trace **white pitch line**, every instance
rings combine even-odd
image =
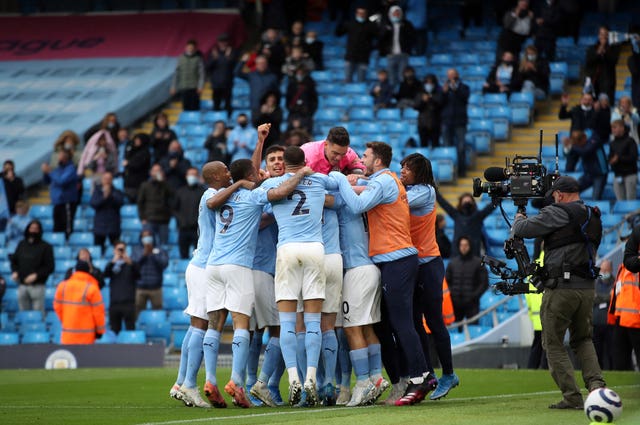
[[[304,413],[324,412],[333,411],[347,411],[351,409],[314,409],[310,410],[303,408],[288,412],[268,412],[264,413],[243,415],[192,419],[166,421],[160,422],[148,422],[137,425],[169,425],[186,424],[211,421],[221,421],[233,419],[249,419],[261,417],[265,417],[285,415],[292,415]],[[465,397],[456,398],[454,397],[447,399],[451,401],[470,401],[477,400],[500,399],[533,396],[539,396],[557,394],[559,390],[545,391],[515,394],[504,394],[483,396]],[[640,387],[640,385],[631,384],[633,385],[623,385],[611,387],[613,389],[618,388],[622,389]],[[366,406],[362,408],[371,408],[375,406]]]

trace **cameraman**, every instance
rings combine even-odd
[[[512,236],[526,238],[544,237],[545,263],[540,279],[544,289],[541,308],[542,343],[547,355],[550,372],[556,384],[562,390],[563,400],[548,407],[554,409],[583,409],[583,399],[574,377],[573,366],[563,344],[566,331],[570,330],[570,346],[582,366],[582,373],[586,388],[590,391],[605,386],[593,343],[591,322],[595,280],[597,269],[593,267],[595,263],[595,254],[600,241],[602,228],[599,214],[580,200],[578,183],[573,177],[561,176],[553,184],[546,196],[553,196],[554,204],[542,208],[537,216],[529,218],[520,213],[516,214],[512,229]]]

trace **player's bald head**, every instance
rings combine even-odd
[[[227,168],[223,162],[218,161],[214,161],[208,163],[203,166],[202,172],[203,178],[208,185],[211,185],[214,181],[218,180],[222,173],[226,172]]]

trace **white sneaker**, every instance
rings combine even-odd
[[[395,402],[404,396],[404,394],[408,385],[408,379],[401,378],[399,382],[393,385],[389,395],[385,401],[385,405],[395,405]]]
[[[348,407],[353,407],[362,405],[366,402],[371,391],[373,391],[375,388],[369,379],[366,380],[358,381],[354,387],[350,401],[345,405]]]
[[[185,404],[189,403],[193,406],[203,408],[209,408],[212,406],[208,402],[204,401],[200,395],[198,387],[192,388],[186,388],[184,385],[180,387],[180,391],[182,394],[183,400]]]
[[[368,404],[375,404],[381,395],[390,387],[390,383],[385,379],[383,377],[379,377],[378,379],[374,381],[374,378],[371,378],[371,382],[374,388],[370,393],[367,400]]]
[[[250,394],[261,401],[266,405],[270,407],[276,407],[277,405],[273,399],[269,390],[266,384],[258,380],[252,387],[250,391]]]
[[[350,388],[345,386],[340,385],[339,390],[339,395],[336,401],[336,405],[344,406],[350,401],[351,395]]]
[[[169,394],[170,396],[171,397],[177,400],[182,401],[182,394],[180,391],[180,387],[178,384],[174,384],[170,390]]]

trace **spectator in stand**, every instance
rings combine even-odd
[[[616,66],[620,52],[620,45],[615,45],[609,44],[609,29],[605,26],[600,26],[598,33],[598,40],[596,44],[589,47],[586,52],[584,73],[588,77],[590,77],[595,93],[606,93],[610,99],[615,99],[616,77]]]
[[[162,167],[158,164],[154,164],[151,169],[149,174],[151,178],[143,183],[140,187],[137,199],[138,213],[144,229],[149,229],[152,235],[156,237],[162,245],[166,245],[168,241],[168,224],[171,217],[170,200],[173,195],[173,191],[167,182]]]
[[[285,62],[286,56],[286,49],[279,31],[274,28],[268,28],[264,33],[262,37],[262,41],[260,49],[261,52],[268,55],[268,67],[271,73],[273,73],[277,78],[279,83],[282,77],[282,67]]]
[[[384,108],[388,108],[392,107],[394,93],[393,92],[393,87],[388,78],[388,74],[386,70],[382,69],[377,72],[378,81],[371,86],[370,93],[374,100],[374,111]]]
[[[314,63],[314,69],[319,70],[324,70],[323,53],[324,43],[317,39],[317,31],[308,31],[302,45],[304,52]]]
[[[286,59],[284,65],[283,63],[282,72],[283,74],[289,77],[289,80],[293,79],[297,70],[301,67],[303,67],[310,71],[314,69],[315,65],[312,59],[304,55],[303,47],[299,46],[293,46],[291,49],[291,53]]]
[[[204,147],[208,152],[207,162],[218,161],[222,162],[226,165],[229,164],[229,154],[227,146],[227,130],[226,123],[221,120],[214,122],[213,131],[207,138],[205,142]]]
[[[207,68],[210,80],[212,90],[213,110],[222,110],[222,104],[230,117],[232,110],[232,98],[234,71],[238,61],[239,56],[238,51],[231,46],[229,42],[229,37],[227,33],[222,33],[217,38],[217,42],[211,50]]]
[[[465,143],[467,120],[467,107],[470,91],[469,87],[460,80],[457,70],[452,68],[447,71],[447,80],[443,85],[442,131],[445,146],[456,146],[458,159],[458,176],[462,177],[466,176],[466,166]]]
[[[116,142],[117,146],[118,154],[118,168],[117,175],[124,175],[124,163],[126,151],[127,146],[130,144],[130,134],[128,129],[123,127],[119,129]]]
[[[62,331],[60,340],[61,344],[92,344],[105,333],[105,315],[103,299],[95,280],[89,273],[89,265],[83,261],[78,261],[75,268],[75,272],[70,277],[59,284],[56,290],[54,301],[54,309],[62,325]]]
[[[635,200],[637,195],[638,151],[638,147],[636,143],[628,134],[624,121],[618,119],[611,122],[611,131],[613,135],[613,139],[609,145],[609,155],[608,160],[615,177],[614,178],[613,188],[617,200]]]
[[[168,264],[168,256],[167,252],[160,248],[155,246],[153,232],[147,229],[142,231],[140,237],[141,244],[135,247],[132,254],[131,259],[137,266],[140,272],[140,276],[136,283],[135,305],[136,311],[136,321],[140,311],[146,309],[147,301],[150,301],[152,309],[157,310],[162,309],[163,301],[162,287],[163,283],[163,273]]]
[[[14,253],[10,257],[11,269],[12,273],[11,277],[13,281],[18,283],[18,302],[20,310],[37,310],[45,312],[45,283],[54,270],[54,259],[52,246],[42,239],[43,231],[40,221],[32,220],[24,231],[24,238],[18,245]]]
[[[460,7],[460,17],[462,21],[462,28],[461,35],[464,39],[466,32],[467,28],[473,23],[477,28],[483,26],[483,0],[462,0]]]
[[[289,81],[286,92],[286,103],[288,111],[288,116],[287,121],[290,126],[293,120],[300,120],[301,126],[309,132],[313,131],[313,117],[318,107],[318,95],[315,82],[305,67],[298,67],[293,78],[289,79]]]
[[[17,176],[15,172],[15,162],[9,159],[4,161],[2,171],[2,179],[9,212],[12,215],[16,213],[16,204],[18,200],[24,199],[25,195],[25,187],[22,178]]]
[[[535,31],[535,46],[539,52],[539,56],[549,62],[555,61],[556,55],[556,41],[562,20],[562,12],[558,0],[550,0],[538,2],[538,6]]]
[[[54,168],[58,166],[58,153],[62,150],[68,150],[71,154],[73,165],[78,165],[82,154],[82,150],[80,144],[80,138],[76,133],[70,130],[65,130],[60,134],[55,142],[49,163],[51,168]]]
[[[434,74],[429,74],[424,79],[423,86],[416,90],[415,104],[414,108],[419,111],[418,122],[418,131],[420,138],[420,143],[422,147],[430,147],[434,148],[440,145],[440,138],[442,121],[441,118],[443,99],[443,95],[442,90],[438,83],[437,78]]]
[[[498,41],[497,58],[502,57],[503,52],[511,52],[516,59],[520,55],[522,43],[531,35],[534,24],[535,24],[533,12],[529,8],[529,0],[519,0],[515,8],[509,11],[504,15],[503,22],[503,28]]]
[[[254,117],[252,126],[256,128],[263,123],[272,123],[271,129],[265,143],[265,147],[280,143],[281,133],[280,129],[283,119],[283,112],[280,104],[279,95],[274,92],[267,92],[261,102],[260,112],[258,116]]]
[[[255,60],[255,71],[246,71],[242,69],[249,57],[246,53],[236,68],[236,76],[248,81],[250,92],[250,104],[251,112],[253,117],[259,115],[261,103],[259,102],[268,91],[279,92],[279,84],[277,76],[268,69],[268,65],[267,58],[262,55],[257,56]]]
[[[565,172],[575,172],[578,161],[582,161],[582,167],[583,173],[578,180],[581,191],[593,186],[593,192],[592,199],[596,200],[600,200],[606,184],[608,171],[607,158],[603,148],[604,142],[594,133],[589,139],[584,131],[575,130],[571,132],[571,136],[563,139],[563,146],[564,152],[567,159]]]
[[[117,165],[117,151],[114,140],[111,136],[110,132],[106,130],[99,130],[88,140],[84,148],[79,162],[77,168],[77,174],[81,178],[85,175],[85,170],[94,167],[96,171],[108,171],[112,172],[116,171]]]
[[[580,130],[593,129],[595,125],[596,116],[596,112],[593,107],[593,96],[589,93],[582,94],[581,100],[579,105],[574,106],[571,110],[567,110],[569,99],[569,95],[564,92],[561,96],[561,107],[557,117],[560,119],[571,119],[570,131]]]
[[[149,136],[144,133],[138,133],[133,138],[129,145],[126,147],[125,158],[123,162],[124,170],[124,190],[130,202],[136,202],[139,188],[141,184],[147,180],[151,163],[151,156],[149,148]]]
[[[387,19],[383,19],[380,29],[379,44],[380,56],[387,57],[387,69],[391,86],[395,88],[400,82],[400,77],[407,66],[413,43],[415,39],[415,31],[411,22],[404,17],[404,13],[401,7],[394,5],[389,8]]]
[[[489,73],[486,81],[483,85],[483,93],[505,93],[508,97],[511,92],[519,90],[521,81],[519,73],[518,64],[515,60],[514,56],[510,51],[505,51],[499,61],[495,63]]]
[[[611,127],[610,125],[612,112],[608,96],[604,93],[600,93],[596,102],[594,102],[594,108],[596,112],[593,130],[604,143],[608,143],[611,133]]]
[[[294,46],[301,46],[303,43],[305,38],[304,25],[302,21],[297,20],[292,23],[291,28],[286,41],[288,52]]]
[[[12,253],[14,252],[18,244],[24,237],[25,231],[28,225],[33,219],[29,214],[29,205],[27,201],[23,200],[17,200],[15,207],[15,214],[10,217],[7,223],[5,231],[6,243],[7,252]]]
[[[446,224],[446,220],[443,214],[437,214],[435,223],[436,231],[436,241],[438,245],[441,255],[442,259],[447,259],[451,257],[451,242],[445,232]]]
[[[640,36],[636,35],[631,38],[632,51],[627,61],[627,66],[631,75],[631,93],[632,103],[635,105],[640,105]]]
[[[136,295],[136,283],[140,278],[140,273],[138,264],[132,261],[126,250],[126,244],[121,241],[117,241],[114,245],[114,254],[112,259],[105,267],[104,277],[109,278],[110,280],[109,288],[110,292],[109,315],[110,327],[113,332],[119,333],[122,328],[122,323],[124,320],[125,330],[134,330],[136,317],[135,299]]]
[[[105,286],[104,277],[102,271],[97,267],[93,264],[93,260],[91,254],[89,250],[85,248],[80,248],[76,257],[76,261],[82,261],[86,263],[89,267],[88,272],[96,281],[100,290]],[[64,279],[67,280],[77,271],[75,267],[67,269]]]
[[[187,171],[191,166],[191,162],[185,158],[182,147],[179,141],[173,140],[169,145],[167,153],[159,162],[159,163],[163,170],[167,183],[173,192],[177,190],[177,189],[186,185],[186,181],[185,176]]]
[[[619,101],[619,105],[614,110],[611,115],[611,121],[618,120],[622,120],[627,128],[629,135],[636,143],[640,143],[639,129],[640,123],[640,117],[637,111],[633,106],[631,98],[627,96],[622,96]]]
[[[113,112],[108,112],[99,123],[96,124],[86,131],[84,135],[84,141],[85,143],[96,133],[101,130],[105,130],[108,131],[113,141],[117,139],[117,134],[121,126],[120,125],[117,115]],[[77,145],[79,148],[79,143]]]
[[[113,186],[113,175],[107,171],[101,178],[101,184],[96,186],[90,200],[90,205],[95,211],[93,228],[94,238],[94,245],[100,246],[102,250],[103,255],[105,251],[105,241],[108,237],[112,246],[120,238],[121,230],[121,225],[120,208],[124,203],[125,197],[124,193]]]
[[[229,134],[228,136],[228,140],[230,147],[231,162],[240,159],[251,158],[257,139],[257,132],[255,128],[249,125],[249,121],[247,115],[242,113],[237,116],[237,124]]]
[[[337,25],[335,33],[338,37],[347,34],[347,44],[345,58],[345,81],[349,83],[353,81],[353,74],[357,74],[357,80],[365,83],[370,55],[373,49],[373,43],[377,36],[378,29],[376,24],[368,20],[367,10],[360,7],[355,11],[355,20]]]
[[[414,68],[411,66],[406,66],[403,72],[403,79],[395,96],[397,107],[403,110],[405,108],[414,108],[416,101],[416,93],[419,93],[423,91],[423,87],[419,80],[416,77]]]
[[[52,170],[48,163],[42,164],[43,179],[45,184],[50,184],[50,195],[51,203],[54,207],[53,212],[53,232],[65,232],[67,240],[73,229],[73,223],[77,206],[79,201],[79,187],[80,181],[76,172],[76,168],[71,160],[71,153],[65,150],[61,150],[58,154],[58,167]]]
[[[284,142],[284,146],[300,146],[311,141],[311,135],[304,129],[297,128],[299,129],[292,129],[286,133]]]
[[[471,244],[471,251],[474,256],[480,256],[483,237],[483,220],[490,215],[495,207],[492,203],[488,203],[482,210],[478,210],[476,203],[473,197],[470,193],[464,193],[458,198],[458,206],[454,207],[437,191],[437,200],[440,205],[454,221],[454,231],[453,240],[458,242],[461,237],[468,236]],[[452,244],[451,259],[459,255],[458,244]]]
[[[520,81],[516,84],[521,88],[521,92],[529,92],[533,94],[535,99],[545,99],[548,93],[550,84],[549,78],[550,74],[549,64],[547,60],[539,56],[537,48],[533,44],[526,47],[525,52],[520,63],[518,77]]]
[[[615,276],[612,275],[612,264],[610,260],[604,259],[600,265],[600,274],[595,281],[595,297],[593,303],[592,321],[593,327],[593,343],[601,369],[613,370],[613,352],[615,351],[613,341],[613,326],[607,324],[607,318],[612,288],[615,282]]]
[[[198,169],[191,167],[186,172],[186,176],[187,185],[178,189],[175,194],[172,207],[174,216],[176,218],[179,231],[178,243],[181,259],[189,259],[191,255],[190,247],[196,248],[198,239],[198,223],[199,201],[205,189],[200,180]]]
[[[179,92],[183,106],[183,110],[188,111],[196,111],[200,110],[200,96],[204,87],[205,73],[204,65],[202,55],[197,48],[197,42],[194,40],[189,40],[186,45],[183,54],[179,57],[173,78],[171,84],[170,93],[172,96]]]
[[[164,112],[160,112],[154,119],[154,127],[151,134],[151,141],[150,145],[153,150],[153,157],[156,162],[167,155],[169,145],[173,140],[177,140],[179,138],[176,134],[169,126],[169,121],[167,116]]]
[[[458,239],[457,247],[459,255],[451,259],[446,269],[445,276],[451,295],[456,321],[460,321],[471,318],[478,314],[480,310],[480,299],[482,295],[488,288],[488,273],[479,256],[475,255],[471,249],[471,238],[467,236],[463,236]],[[462,327],[458,329],[462,332]]]

